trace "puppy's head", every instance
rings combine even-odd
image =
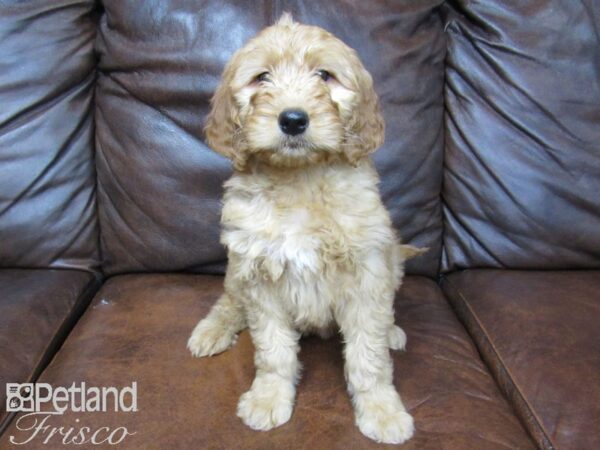
[[[361,63],[355,51],[321,28],[294,23],[289,14],[284,14],[276,24],[267,28],[236,52],[226,67],[220,84],[212,100],[212,107],[205,129],[208,141],[213,149],[231,159],[236,170],[243,170],[249,161],[258,160],[275,167],[298,167],[319,162],[344,159],[355,165],[361,158],[376,150],[384,141],[384,124],[371,77]]]

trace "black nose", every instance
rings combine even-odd
[[[281,112],[278,118],[278,122],[281,130],[286,134],[294,136],[302,133],[308,128],[309,120],[307,113],[299,109],[288,109]]]

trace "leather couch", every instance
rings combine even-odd
[[[221,187],[231,170],[228,162],[207,148],[202,135],[203,120],[223,66],[236,48],[287,10],[298,20],[325,27],[356,49],[373,76],[387,122],[386,143],[373,157],[382,179],[381,194],[404,241],[431,250],[410,263],[396,302],[397,321],[408,334],[407,352],[394,352],[395,382],[418,428],[406,449],[600,449],[600,6],[595,0],[504,2],[422,0],[375,1],[105,0],[11,0],[0,3],[0,433],[0,448],[18,448],[10,442],[32,435],[5,406],[5,383],[45,382],[58,387],[84,382],[91,386],[138,386],[138,412],[67,412],[50,418],[50,427],[126,427],[132,434],[116,447],[140,449],[239,448],[378,448],[358,432],[345,388],[340,340],[303,339],[300,358],[305,368],[291,422],[266,434],[247,429],[235,415],[237,400],[253,379],[253,348],[246,331],[232,350],[210,359],[193,359],[185,347],[190,331],[221,293],[225,253],[218,240]],[[21,448],[64,448],[48,430]]]

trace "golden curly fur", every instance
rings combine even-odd
[[[421,251],[399,243],[377,189],[378,177],[368,156],[384,142],[384,125],[371,77],[353,50],[322,28],[295,23],[287,13],[273,26],[267,28],[236,53],[226,67],[213,101],[205,132],[213,149],[231,159],[236,171],[225,184],[222,241],[229,251],[224,293],[204,320],[199,322],[187,344],[195,356],[215,355],[233,345],[238,332],[248,326],[255,346],[256,377],[249,391],[240,398],[237,415],[250,427],[264,431],[285,423],[291,417],[299,368],[297,357],[300,335],[311,332],[327,336],[336,324],[344,339],[345,372],[359,427],[364,434],[378,442],[401,443],[413,435],[413,423],[392,383],[392,362],[388,349],[404,349],[406,334],[394,324],[393,299],[402,278],[404,260]],[[281,111],[300,107],[310,120],[305,131],[294,136],[284,133],[277,122]]]

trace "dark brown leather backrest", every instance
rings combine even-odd
[[[473,2],[462,0],[453,3],[457,9],[448,26],[448,52],[446,74],[446,140],[445,171],[443,195],[445,200],[445,239],[444,270],[483,266],[519,268],[600,268],[600,3],[596,0],[570,1],[543,0],[520,2]]]
[[[441,208],[439,197],[442,176],[443,62],[445,47],[442,22],[436,8],[441,1],[355,2],[340,1],[271,2],[267,1],[136,1],[106,0],[97,43],[100,60],[96,110],[99,211],[106,272],[191,270],[207,272],[222,270],[226,255],[219,241],[219,220],[222,183],[230,174],[230,163],[205,147],[202,129],[209,102],[225,64],[234,52],[259,30],[272,23],[285,11],[291,11],[297,20],[325,27],[357,50],[374,77],[376,88],[382,100],[387,126],[386,145],[373,156],[382,177],[381,193],[404,240],[416,245],[432,247],[428,254],[411,262],[409,271],[431,275],[437,272],[441,248]]]
[[[46,0],[0,2],[0,267],[41,267],[90,269],[99,265],[93,151],[93,94],[96,62],[93,50],[97,16],[93,13],[94,1],[69,0],[50,2]]]

